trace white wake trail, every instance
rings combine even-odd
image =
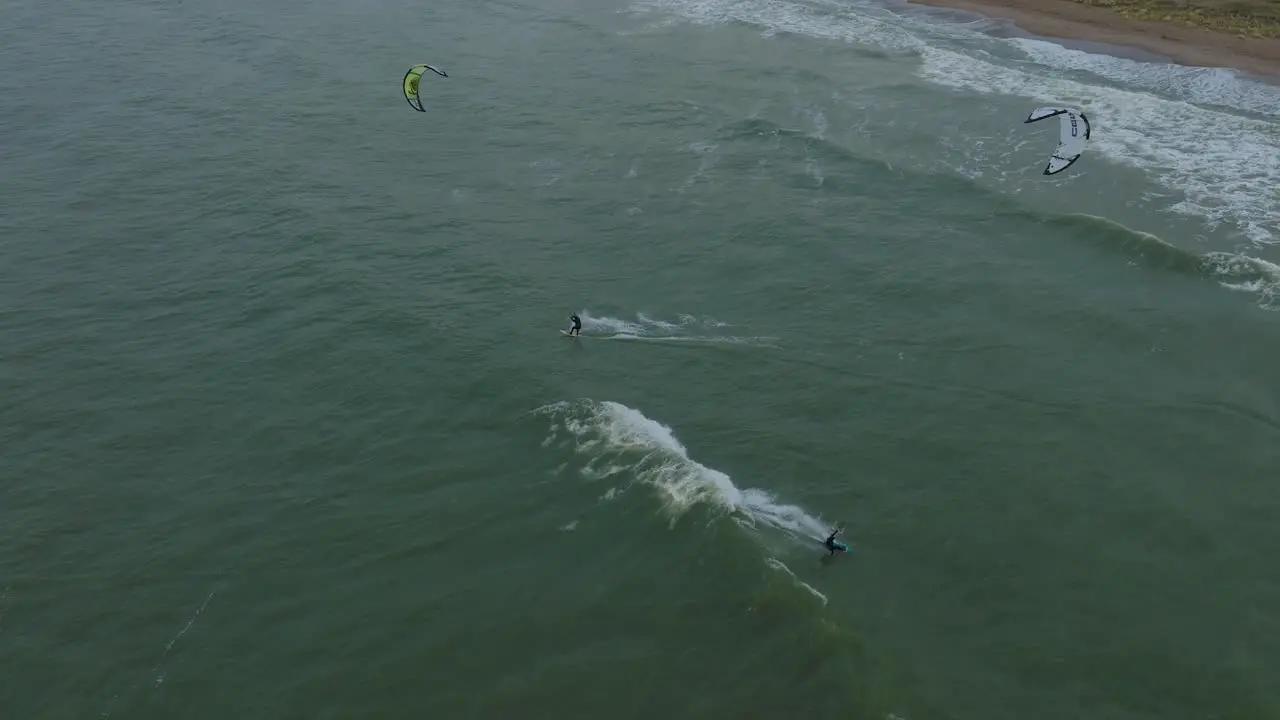
[[[583,335],[600,339],[624,341],[733,345],[745,345],[763,347],[778,347],[772,343],[778,338],[761,336],[744,336],[720,334],[719,329],[732,326],[713,318],[700,318],[687,314],[681,314],[677,322],[663,320],[650,317],[643,313],[636,313],[634,321],[605,315],[594,315],[584,308],[578,314],[583,324]]]

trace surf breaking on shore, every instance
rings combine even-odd
[[[896,2],[892,11],[881,0],[634,0],[637,13],[671,15],[686,22],[713,27],[735,24],[759,27],[767,37],[779,33],[861,45],[917,58],[912,72],[926,82],[962,92],[1021,99],[1023,105],[1069,103],[1089,113],[1095,131],[1090,143],[1090,163],[1099,167],[1104,162],[1141,171],[1161,188],[1134,203],[1148,210],[1200,219],[1204,224],[1187,231],[1221,234],[1223,244],[1265,246],[1280,243],[1280,215],[1275,210],[1280,193],[1280,165],[1263,160],[1277,156],[1276,121],[1280,116],[1280,86],[1246,78],[1229,69],[1192,68],[1092,53],[1029,37],[1003,37],[989,25],[943,21],[923,6]],[[939,126],[939,154],[974,141],[982,131],[959,122],[953,127]],[[1070,0],[1039,0],[1053,4]]]
[[[906,0],[910,3],[971,12],[990,18],[1009,21],[1029,33],[1046,37],[1091,42],[1136,49],[1155,54],[1182,65],[1215,68],[1232,68],[1280,82],[1280,12],[1262,3],[1241,2],[1229,4],[1212,0],[1176,3],[1159,0]]]

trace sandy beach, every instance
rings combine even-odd
[[[909,0],[917,4],[974,12],[992,18],[1009,20],[1027,32],[1040,36],[1102,43],[1133,48],[1165,57],[1176,63],[1192,66],[1233,68],[1274,81],[1280,79],[1280,24],[1276,19],[1280,12],[1275,3],[1264,0],[1255,3],[1251,13],[1227,15],[1218,7],[1211,4],[1170,6],[1167,14],[1149,4],[1119,2],[1109,7],[1081,3],[1073,0]],[[1249,3],[1240,3],[1235,7],[1247,7]]]

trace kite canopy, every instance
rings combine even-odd
[[[406,100],[416,111],[425,112],[419,93],[419,84],[424,73],[429,70],[443,77],[448,77],[447,73],[425,64],[419,64],[411,67],[403,78],[402,87]]]
[[[1033,111],[1023,123],[1029,123],[1057,116],[1060,121],[1060,140],[1044,171],[1044,175],[1052,175],[1064,170],[1078,160],[1090,136],[1091,128],[1089,121],[1083,113],[1076,109],[1057,107],[1042,107]]]

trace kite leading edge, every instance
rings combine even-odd
[[[411,67],[403,78],[402,87],[406,101],[416,110],[420,112],[425,112],[419,93],[419,85],[424,72],[429,70],[443,77],[448,77],[447,73],[426,64],[420,64]]]
[[[1084,113],[1073,108],[1057,107],[1042,107],[1034,110],[1023,123],[1029,123],[1057,116],[1060,121],[1060,140],[1044,171],[1044,175],[1052,175],[1064,170],[1079,159],[1091,134],[1091,125]]]

